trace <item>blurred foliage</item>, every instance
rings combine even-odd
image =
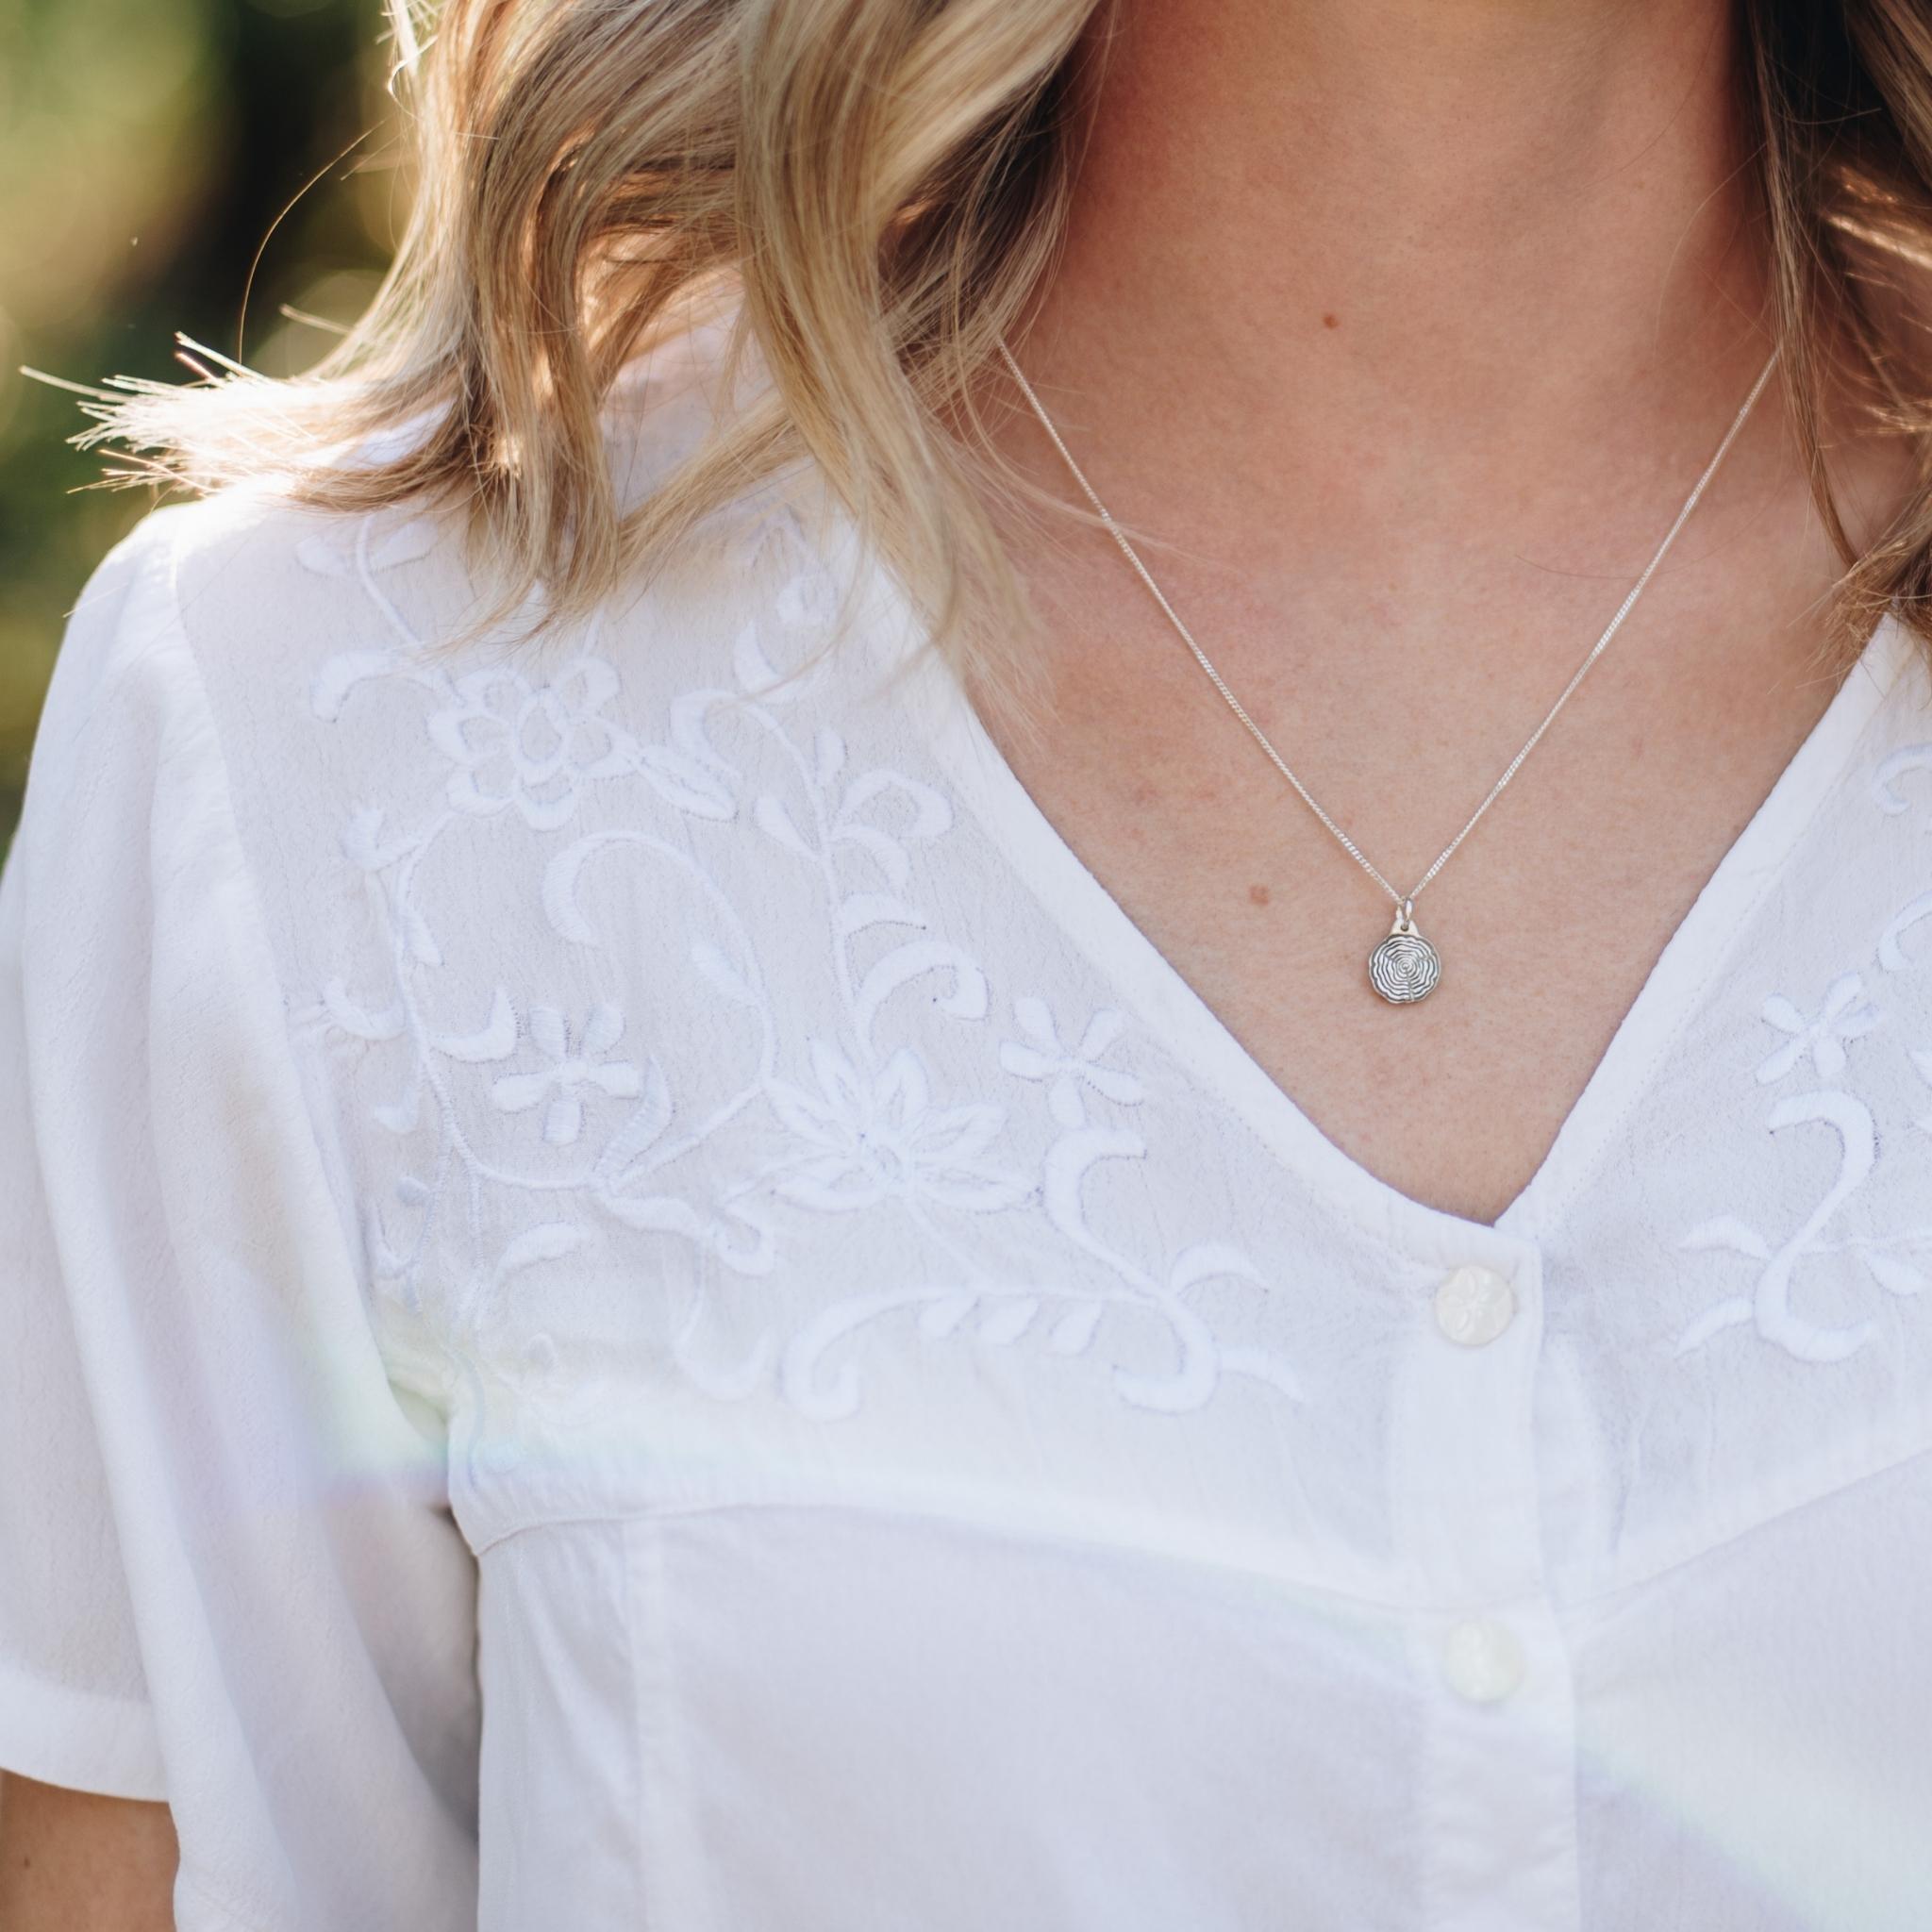
[[[64,441],[82,425],[75,397],[20,375],[21,364],[84,384],[116,374],[185,380],[175,358],[175,329],[272,375],[310,365],[330,344],[325,323],[347,324],[367,302],[400,222],[395,128],[379,0],[0,0],[0,851],[15,820],[38,709],[66,617],[91,569],[152,502],[149,491],[85,490],[103,464]]]

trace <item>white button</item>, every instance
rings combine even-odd
[[[1436,1292],[1434,1306],[1437,1322],[1443,1334],[1454,1341],[1466,1346],[1478,1346],[1493,1341],[1507,1327],[1515,1312],[1515,1296],[1507,1279],[1491,1270],[1477,1265],[1464,1265],[1446,1276]]]
[[[1442,1654],[1444,1674],[1452,1690],[1474,1703],[1491,1703],[1507,1697],[1522,1684],[1527,1667],[1520,1642],[1507,1625],[1487,1618],[1460,1622],[1448,1632]]]

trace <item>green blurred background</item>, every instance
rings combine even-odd
[[[150,504],[149,491],[85,490],[103,465],[64,441],[82,423],[75,398],[21,376],[23,364],[80,383],[115,374],[182,379],[172,335],[181,331],[264,372],[287,375],[311,364],[330,344],[327,329],[285,316],[285,308],[341,325],[365,306],[402,217],[395,108],[387,90],[391,52],[378,0],[0,0],[0,852],[15,824],[37,713],[66,615],[92,566]]]

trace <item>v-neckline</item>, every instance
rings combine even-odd
[[[1830,790],[1910,655],[1911,640],[1895,612],[1886,612],[1821,714],[1677,924],[1530,1177],[1492,1224],[1459,1215],[1407,1194],[1341,1148],[1246,1047],[1112,894],[1033,799],[987,729],[951,662],[930,645],[928,629],[891,567],[874,553],[857,561],[879,663],[904,675],[891,688],[894,708],[909,717],[959,798],[1027,886],[1044,913],[1079,948],[1162,1048],[1233,1111],[1279,1163],[1383,1244],[1404,1255],[1480,1261],[1545,1241],[1607,1139],[1646,1087],[1736,933],[1779,874],[1783,860]],[[849,519],[835,517],[845,559],[855,558],[858,539]]]

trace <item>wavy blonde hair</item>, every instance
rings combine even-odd
[[[1017,674],[1027,609],[981,494],[997,463],[976,399],[989,359],[1050,267],[1063,230],[1099,0],[441,0],[425,50],[408,0],[390,0],[416,143],[419,192],[392,269],[361,323],[313,374],[273,384],[232,366],[183,389],[132,384],[82,439],[119,446],[122,475],[207,489],[272,471],[311,503],[358,511],[422,497],[466,506],[489,535],[506,611],[541,579],[553,611],[586,608],[750,486],[809,458],[922,603],[936,636]],[[1787,392],[1820,509],[1843,558],[1836,627],[1847,645],[1895,604],[1921,630],[1932,564],[1932,491],[1919,488],[1892,525],[1857,552],[1838,510],[1824,425],[1840,392],[1910,440],[1927,481],[1924,326],[1907,286],[1932,266],[1932,20],[1923,0],[1738,0],[1739,94],[1751,128]],[[727,296],[734,320],[727,370],[753,351],[768,381],[704,448],[632,504],[617,501],[601,434],[613,381],[639,351]],[[420,418],[431,426],[350,465],[338,453]]]

